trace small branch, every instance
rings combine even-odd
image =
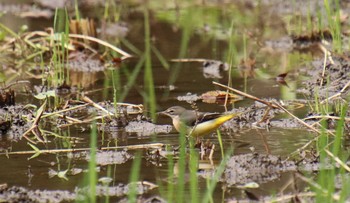
[[[327,98],[320,102],[322,104],[326,102],[342,95],[349,86],[350,84],[350,79],[341,90],[337,93]]]
[[[122,60],[132,57],[133,56],[124,51],[107,42],[104,41],[90,36],[81,35],[77,34],[69,34],[69,37],[76,38],[84,39],[88,40],[93,41],[102,45],[110,48],[120,54],[123,55]]]
[[[320,87],[322,87],[325,73],[326,66],[327,60],[328,51],[324,46],[320,45],[319,44],[320,49],[324,52],[324,56],[323,67],[320,83]]]
[[[292,200],[294,198],[298,197],[300,200],[300,197],[312,197],[316,196],[316,193],[314,192],[305,192],[301,193],[298,193],[294,194],[284,195],[280,197],[276,197],[272,198],[272,200],[267,199],[267,200],[263,201],[266,202],[286,202],[287,199],[288,200]],[[294,202],[292,201],[290,201],[290,202]],[[250,202],[252,201],[247,201]],[[289,201],[287,201],[288,203]],[[302,200],[301,202],[303,202]]]
[[[332,197],[335,201],[339,201],[340,200],[340,196],[337,194],[329,194],[329,191],[328,191],[312,180],[308,178],[297,173],[297,177],[310,185],[323,193],[329,195],[333,196]]]
[[[207,59],[199,58],[181,58],[179,59],[172,59],[169,61],[174,62],[180,62],[184,63],[189,62],[209,62],[207,61],[218,62],[223,63],[222,61],[216,60]]]
[[[106,109],[104,108],[100,105],[91,100],[89,97],[85,96],[84,97],[83,95],[82,100],[92,105],[96,108],[100,109],[101,110],[107,114],[111,116],[115,115],[114,114],[110,112]]]
[[[278,108],[282,110],[291,116],[303,125],[315,132],[319,134],[322,133],[319,130],[308,124],[302,120],[291,113],[289,111],[279,104],[275,102],[275,104],[277,107]]]
[[[254,100],[262,103],[270,107],[277,108],[284,111],[285,112],[291,116],[303,125],[315,132],[319,134],[320,134],[320,131],[312,126],[306,123],[302,120],[291,113],[281,105],[276,102],[269,102],[256,97],[240,91],[222,84],[215,82],[212,83],[214,84],[232,91],[238,94]]]
[[[296,150],[295,151],[290,153],[290,155],[284,160],[289,160],[291,157],[297,153],[298,153],[302,150],[303,150],[308,147],[311,143],[315,142],[319,137],[320,136],[316,136],[316,137],[309,141],[301,147]]]
[[[274,108],[278,108],[278,106],[276,106],[276,105],[272,103],[261,99],[249,94],[243,92],[238,90],[222,84],[218,83],[214,81],[213,80],[213,84],[224,88],[232,91],[235,92],[235,93],[240,95],[251,99],[257,101],[266,105]]]
[[[69,111],[78,109],[90,105],[90,103],[87,103],[85,104],[74,106],[70,108],[65,109],[50,113],[43,113],[45,114],[41,117],[43,118],[48,117],[59,114]]]
[[[329,150],[325,149],[323,150],[330,156],[341,166],[346,170],[349,172],[350,172],[350,167],[342,161],[338,158],[340,157],[335,157],[334,154],[332,154]]]
[[[160,148],[164,146],[164,144],[162,143],[152,143],[148,144],[130,145],[125,146],[107,147],[103,147],[99,150],[107,150],[124,149],[131,150],[153,148]],[[52,154],[59,153],[67,153],[83,151],[88,151],[91,149],[89,148],[80,148],[76,149],[60,149],[44,150],[40,150],[40,152],[41,154],[46,153]],[[0,155],[22,155],[33,154],[37,153],[37,151],[31,150],[30,151],[26,151],[8,152],[0,153]]]
[[[329,119],[340,120],[341,118],[337,116],[333,116],[326,115],[322,116],[311,116],[304,118],[304,120],[317,119],[325,119],[323,118]],[[343,118],[346,120],[344,121],[350,122],[350,118],[348,117]]]
[[[22,81],[17,81],[7,85],[6,87],[0,89],[8,89],[13,86],[21,84],[30,84],[30,81],[26,80],[20,80]]]

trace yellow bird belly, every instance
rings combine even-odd
[[[215,119],[203,122],[204,123],[199,123],[191,129],[190,128],[188,133],[189,133],[193,136],[202,136],[210,133],[214,131],[224,123],[229,120],[236,116],[236,114],[227,114],[229,115],[224,115]]]

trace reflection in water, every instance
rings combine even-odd
[[[88,88],[94,84],[99,79],[97,78],[98,72],[90,72],[78,71],[70,70],[69,73],[70,81],[70,85],[73,86],[84,88]]]

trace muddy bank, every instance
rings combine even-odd
[[[21,139],[23,134],[30,128],[32,124],[31,120],[35,118],[34,113],[35,111],[36,110],[29,106],[20,105],[17,105],[13,106],[8,106],[0,108],[0,138],[2,141],[11,140],[17,140]]]
[[[85,194],[89,193],[89,188],[78,188],[73,192],[61,190],[30,190],[23,187],[17,187],[15,186],[9,187],[5,184],[2,184],[0,188],[0,200],[3,202],[8,202],[12,203],[19,202],[39,203],[52,202],[52,203],[67,202],[84,201]],[[102,199],[103,197],[107,197],[114,198],[126,196],[129,192],[130,187],[131,183],[126,185],[122,184],[118,184],[117,186],[99,185],[96,185],[96,193],[97,197]],[[147,193],[157,187],[155,184],[145,181],[141,182],[136,182],[136,194],[141,195]]]

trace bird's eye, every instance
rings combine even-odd
[[[168,113],[174,113],[174,110],[170,109],[169,111],[168,109]]]

